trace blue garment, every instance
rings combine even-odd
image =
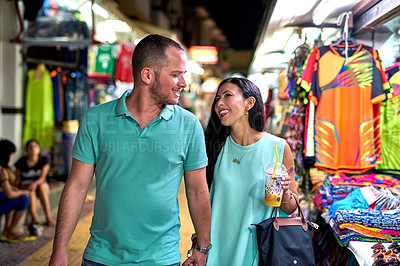
[[[330,206],[329,211],[330,214],[332,218],[336,215],[335,214],[336,210],[343,209],[348,209],[346,210],[355,209],[367,209],[369,205],[362,193],[360,189],[355,190],[349,194],[348,194],[346,198],[342,200],[336,201]]]
[[[207,164],[203,130],[197,117],[180,107],[171,105],[166,105],[159,115],[143,129],[126,108],[126,92],[121,98],[93,107],[81,121],[73,150],[73,157],[83,162],[95,165],[96,187],[96,197],[91,228],[91,237],[84,253],[85,259],[108,265],[119,265],[128,264],[148,266],[169,265],[180,261],[179,243],[180,235],[179,207],[177,197],[179,188],[184,172],[204,168]]]
[[[53,94],[54,104],[53,102],[54,108],[54,120],[57,121],[61,119],[62,119],[61,110],[62,107],[61,106],[60,85],[60,76],[59,72],[55,72],[57,73],[50,79],[52,79],[53,89]]]
[[[400,230],[400,209],[386,210],[360,209],[340,209],[335,212],[334,219],[338,225],[345,223],[354,223],[361,224],[366,226],[391,230]]]
[[[72,72],[68,78],[68,84],[67,89],[65,94],[66,104],[66,120],[76,120],[74,119],[80,120],[84,115],[87,111],[89,107],[89,102],[88,93],[86,90],[86,78],[82,76],[82,73],[78,72]]]
[[[8,213],[13,210],[18,211],[22,211],[27,209],[29,205],[30,198],[26,195],[22,195],[16,198],[10,199],[5,196],[4,192],[0,191],[0,216],[4,214]]]
[[[265,180],[264,171],[269,164],[276,161],[274,144],[276,144],[279,156],[279,161],[282,162],[285,144],[285,140],[264,132],[261,139],[257,142],[248,146],[241,146],[235,143],[229,136],[218,157],[215,167],[214,176],[210,193],[212,213],[211,218],[211,242],[213,246],[208,256],[207,265],[213,266],[218,265],[240,266],[244,265],[248,266],[258,266],[258,252],[255,226],[253,225],[271,217],[273,207],[266,206],[264,202],[265,194],[264,190],[265,184]],[[240,164],[232,163],[233,157],[238,158],[242,158]]]

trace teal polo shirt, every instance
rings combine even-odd
[[[203,130],[197,117],[191,113],[176,105],[167,105],[156,118],[143,129],[129,112],[126,106],[127,91],[121,98],[92,108],[81,121],[73,150],[73,157],[80,161],[95,165],[96,196],[92,224],[90,229],[91,237],[84,253],[85,259],[108,265],[169,265],[181,261],[179,249],[179,231],[180,225],[177,195],[184,171],[190,171],[205,167],[207,163]]]

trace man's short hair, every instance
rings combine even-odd
[[[182,50],[184,50],[180,44],[169,38],[159,35],[155,34],[151,34],[142,39],[136,46],[132,56],[132,64],[133,74],[134,78],[138,78],[141,70],[145,67],[149,67],[153,69],[156,73],[164,66],[169,62],[167,62],[166,49],[170,46],[172,46]]]

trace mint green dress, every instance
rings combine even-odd
[[[279,161],[282,162],[285,140],[272,135],[268,133],[264,133],[261,139],[257,142],[248,146],[241,146],[232,141],[231,137],[229,136],[217,160],[214,173],[214,177],[211,188],[210,195],[212,212],[211,221],[211,243],[213,245],[208,257],[207,265],[212,266],[228,265],[233,266],[245,266],[258,265],[258,254],[256,234],[254,223],[258,223],[271,216],[273,208],[264,204],[264,171],[268,164],[276,160],[274,144],[276,144],[279,156]],[[233,163],[233,157],[238,158],[242,158],[240,164]]]

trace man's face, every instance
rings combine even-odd
[[[180,91],[187,86],[184,76],[186,72],[187,63],[187,59],[184,51],[175,47],[170,47],[166,49],[167,60],[168,60],[167,64],[158,71],[157,70],[155,81],[150,88],[150,97],[152,101],[156,104],[170,105],[177,104],[179,100]]]

